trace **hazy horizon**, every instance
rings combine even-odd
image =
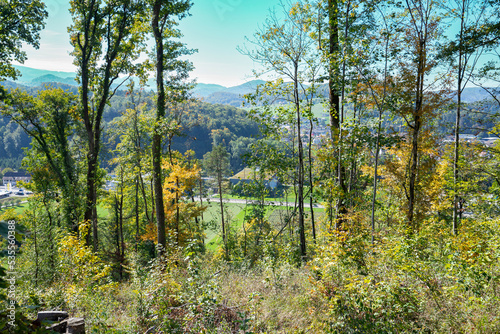
[[[180,22],[179,28],[184,35],[182,40],[189,48],[198,49],[198,52],[188,57],[193,63],[195,67],[191,74],[192,79],[196,79],[200,83],[216,84],[227,87],[238,86],[256,78],[252,74],[252,70],[257,67],[248,57],[239,53],[236,48],[245,43],[245,36],[251,37],[268,14],[270,8],[278,4],[280,0],[255,0],[250,2],[241,0],[216,0],[212,1],[194,1],[190,11],[191,15]],[[28,59],[24,64],[16,64],[35,69],[65,72],[76,72],[76,67],[72,64],[73,59],[70,55],[72,48],[69,42],[68,28],[72,23],[68,1],[58,0],[45,0],[49,16],[46,21],[45,29],[40,33],[40,48],[37,50],[29,46],[24,46],[23,50],[27,51]]]

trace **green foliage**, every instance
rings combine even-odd
[[[60,229],[57,222],[57,210],[55,210],[39,195],[35,195],[35,197],[30,199],[29,204],[19,221],[30,233],[30,237],[26,237],[23,241],[22,253],[19,256],[19,263],[18,268],[20,279],[23,283],[38,288],[47,287],[60,279],[60,274],[58,270],[58,251],[57,246],[62,234],[64,230]]]
[[[57,308],[66,310],[72,315],[84,314],[89,327],[101,328],[110,316],[110,307],[114,306],[113,295],[116,294],[117,284],[111,281],[111,267],[100,259],[85,243],[85,234],[80,241],[74,234],[61,233],[52,240],[45,240],[39,235],[38,242],[42,241],[46,244],[51,241],[55,247],[45,246],[49,249],[39,249],[37,255],[34,240],[30,240],[25,244],[26,250],[19,259],[22,265],[19,269],[23,276],[19,288],[23,292],[19,294],[25,303],[33,303],[43,309],[52,309]],[[89,225],[80,227],[81,233],[87,233]],[[51,268],[50,261],[54,267],[49,276],[42,274]],[[37,247],[44,247],[40,243]]]
[[[162,328],[171,333],[224,332],[233,332],[245,324],[244,319],[233,309],[224,304],[221,300],[217,277],[223,269],[217,271],[214,267],[204,265],[203,263],[206,259],[199,258],[189,245],[183,253],[176,251],[170,254],[168,258],[159,258],[152,261],[145,271],[139,267],[134,273],[134,285],[136,297],[138,322],[139,328]]]
[[[0,168],[3,169],[7,168],[18,169],[21,167],[21,162],[23,155],[23,148],[28,147],[30,142],[29,136],[23,131],[21,126],[17,124],[2,113],[0,120]]]
[[[0,255],[0,259],[6,258],[6,268],[0,264],[0,330],[4,332],[13,333],[49,333],[49,331],[34,325],[28,317],[32,311],[37,309],[39,304],[22,304],[21,297],[22,290],[19,288],[23,278],[19,276],[20,272],[17,270],[19,265],[19,232],[16,225],[15,236],[14,240],[8,236],[10,233],[4,235],[0,238],[6,241],[5,250],[2,242],[2,252]],[[7,221],[0,221],[1,225],[7,225]],[[12,231],[9,224],[8,232]],[[9,219],[9,223],[14,221]],[[15,220],[17,226],[19,222]]]
[[[224,142],[231,154],[231,168],[233,172],[237,172],[244,166],[240,156],[249,151],[249,143],[253,141],[253,138],[259,136],[259,131],[257,123],[248,117],[247,112],[230,106],[217,105],[201,102],[196,102],[183,117],[182,128],[183,134],[173,140],[172,149],[177,150],[183,153],[189,149],[195,151],[197,159],[202,159],[204,154],[211,151],[213,140],[219,140],[217,144]]]
[[[10,78],[15,79],[19,74],[11,64],[12,60],[22,63],[27,59],[26,54],[21,48],[22,42],[37,48],[39,47],[39,33],[44,27],[44,20],[48,15],[43,2],[39,0],[32,1],[16,0],[8,0],[0,2],[0,19],[2,23],[2,27],[0,37],[0,78]]]
[[[365,245],[364,265],[360,267],[356,262],[345,261],[353,256],[352,250],[343,251],[351,238],[332,241],[318,249],[318,256],[311,263],[316,274],[316,292],[327,298],[330,308],[330,319],[325,328],[326,332],[343,333],[372,332],[376,333],[399,332],[422,332],[443,333],[451,331],[456,332],[495,332],[499,325],[495,320],[486,327],[481,319],[492,318],[499,301],[494,295],[498,289],[495,272],[498,268],[496,263],[498,239],[495,235],[499,227],[498,221],[469,224],[463,227],[463,236],[456,238],[452,236],[449,228],[440,222],[428,221],[419,236],[409,237],[386,236],[372,248]]]
[[[76,114],[76,96],[61,89],[53,89],[47,87],[39,92],[37,96],[33,96],[18,90],[10,92],[3,107],[2,112],[7,115],[25,131],[32,139],[32,147],[26,151],[26,156],[25,164],[34,181],[27,187],[35,192],[43,193],[47,202],[54,198],[54,192],[60,192],[62,196],[61,210],[64,222],[68,227],[75,228],[81,215],[80,200],[75,188],[79,185],[78,165],[75,158],[78,149],[75,144],[77,144],[78,118]]]
[[[230,171],[229,166],[229,155],[223,143],[214,143],[212,151],[205,154],[203,162],[204,167],[208,175],[213,176],[217,179],[217,182],[221,182],[223,178],[227,177]]]

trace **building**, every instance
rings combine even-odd
[[[238,173],[233,176],[229,178],[229,180],[233,186],[240,182],[245,183],[250,183],[255,181],[259,176],[259,168],[255,169],[249,168],[247,167]],[[264,178],[265,186],[271,189],[275,189],[279,186],[279,182],[276,176],[267,174]]]
[[[3,176],[2,181],[4,185],[10,184],[12,186],[17,186],[17,181],[30,182],[31,180],[31,175],[30,175],[25,171],[20,171],[16,172],[6,172]]]
[[[483,144],[489,147],[494,147],[499,139],[498,137],[485,137],[487,138],[482,138],[481,141]]]

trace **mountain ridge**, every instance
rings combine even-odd
[[[239,85],[228,87],[219,84],[207,83],[197,83],[192,91],[193,96],[209,103],[231,105],[239,108],[244,101],[243,95],[254,92],[258,85],[265,83],[265,80],[252,80]],[[15,69],[19,71],[21,75],[14,83],[20,85],[30,87],[42,86],[45,83],[59,83],[68,85],[77,86],[76,78],[77,74],[73,72],[56,71],[30,68],[25,66],[13,65]],[[465,88],[462,99],[464,102],[471,103],[485,100],[490,98],[489,94],[480,87]],[[148,83],[150,89],[155,90],[154,80],[150,79]],[[127,86],[123,85],[124,89]]]

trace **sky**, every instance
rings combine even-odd
[[[238,52],[236,47],[245,45],[245,37],[252,37],[255,32],[268,14],[270,8],[279,4],[279,0],[193,0],[193,6],[190,11],[191,16],[181,21],[180,28],[184,36],[182,40],[190,48],[199,50],[189,57],[195,67],[191,75],[197,82],[218,84],[228,87],[238,85],[254,79],[252,72],[253,68],[258,68],[258,64],[254,64],[248,57]],[[22,65],[33,68],[56,71],[71,72],[77,72],[70,54],[72,48],[70,44],[67,29],[72,23],[69,11],[69,0],[44,0],[49,14],[45,28],[40,35],[40,48],[36,50],[30,47],[24,47],[29,59]]]

